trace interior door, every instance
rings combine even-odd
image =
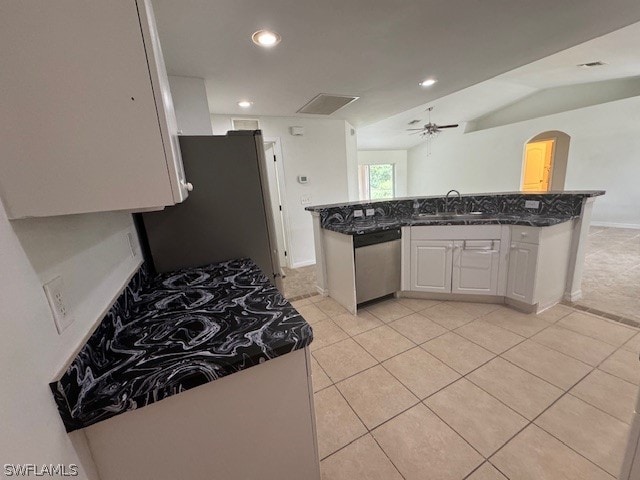
[[[452,293],[474,294],[497,295],[500,244],[500,240],[467,240],[454,242],[452,281]]]
[[[535,284],[538,252],[538,246],[533,244],[514,242],[511,246],[509,258],[509,262],[507,286],[507,297],[530,304],[534,303]]]
[[[554,145],[554,140],[544,140],[544,141],[528,143],[526,146],[524,170],[523,175],[523,191],[548,191],[550,184]]]
[[[445,293],[451,293],[451,288],[453,252],[453,241],[447,240],[417,240],[411,242],[411,290],[415,291]]]
[[[265,155],[268,187],[272,213],[275,225],[275,231],[277,243],[279,260],[281,266],[288,266],[287,257],[287,253],[286,238],[284,229],[283,210],[283,201],[281,197],[280,187],[278,179],[277,162],[277,157],[276,153],[275,142],[265,140]]]

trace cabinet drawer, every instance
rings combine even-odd
[[[541,228],[537,227],[525,226],[511,226],[511,242],[519,242],[533,244],[539,244],[540,236],[540,232]]]

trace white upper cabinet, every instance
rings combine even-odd
[[[10,219],[103,211],[157,209],[180,202],[186,198],[187,190],[177,138],[177,127],[165,68],[150,2],[146,0],[112,0],[103,2],[74,0],[4,3],[0,20],[1,67],[0,74],[0,195]]]

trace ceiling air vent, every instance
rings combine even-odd
[[[604,62],[600,61],[593,61],[595,62],[590,62],[577,65],[578,67],[589,68],[602,66],[606,65]]]
[[[259,120],[257,119],[248,119],[244,118],[240,119],[234,118],[232,121],[232,130],[247,130],[254,131],[260,129]]]
[[[358,99],[358,96],[335,95],[325,94],[319,94],[297,111],[299,113],[329,115]]]

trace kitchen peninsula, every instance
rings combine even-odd
[[[164,479],[187,478],[194,480],[216,478],[235,480],[250,478],[297,478],[320,479],[308,347],[313,339],[312,329],[251,259],[243,258],[204,266],[151,275],[144,263],[64,373],[50,386],[66,431],[82,429],[88,440],[92,456],[103,480]]]
[[[308,207],[313,217],[318,291],[335,299],[354,314],[359,304],[385,294],[417,298],[505,303],[524,311],[539,312],[565,299],[571,301],[579,299],[585,248],[593,203],[605,191],[564,191],[541,193],[513,192],[406,198],[373,202],[359,202]]]

